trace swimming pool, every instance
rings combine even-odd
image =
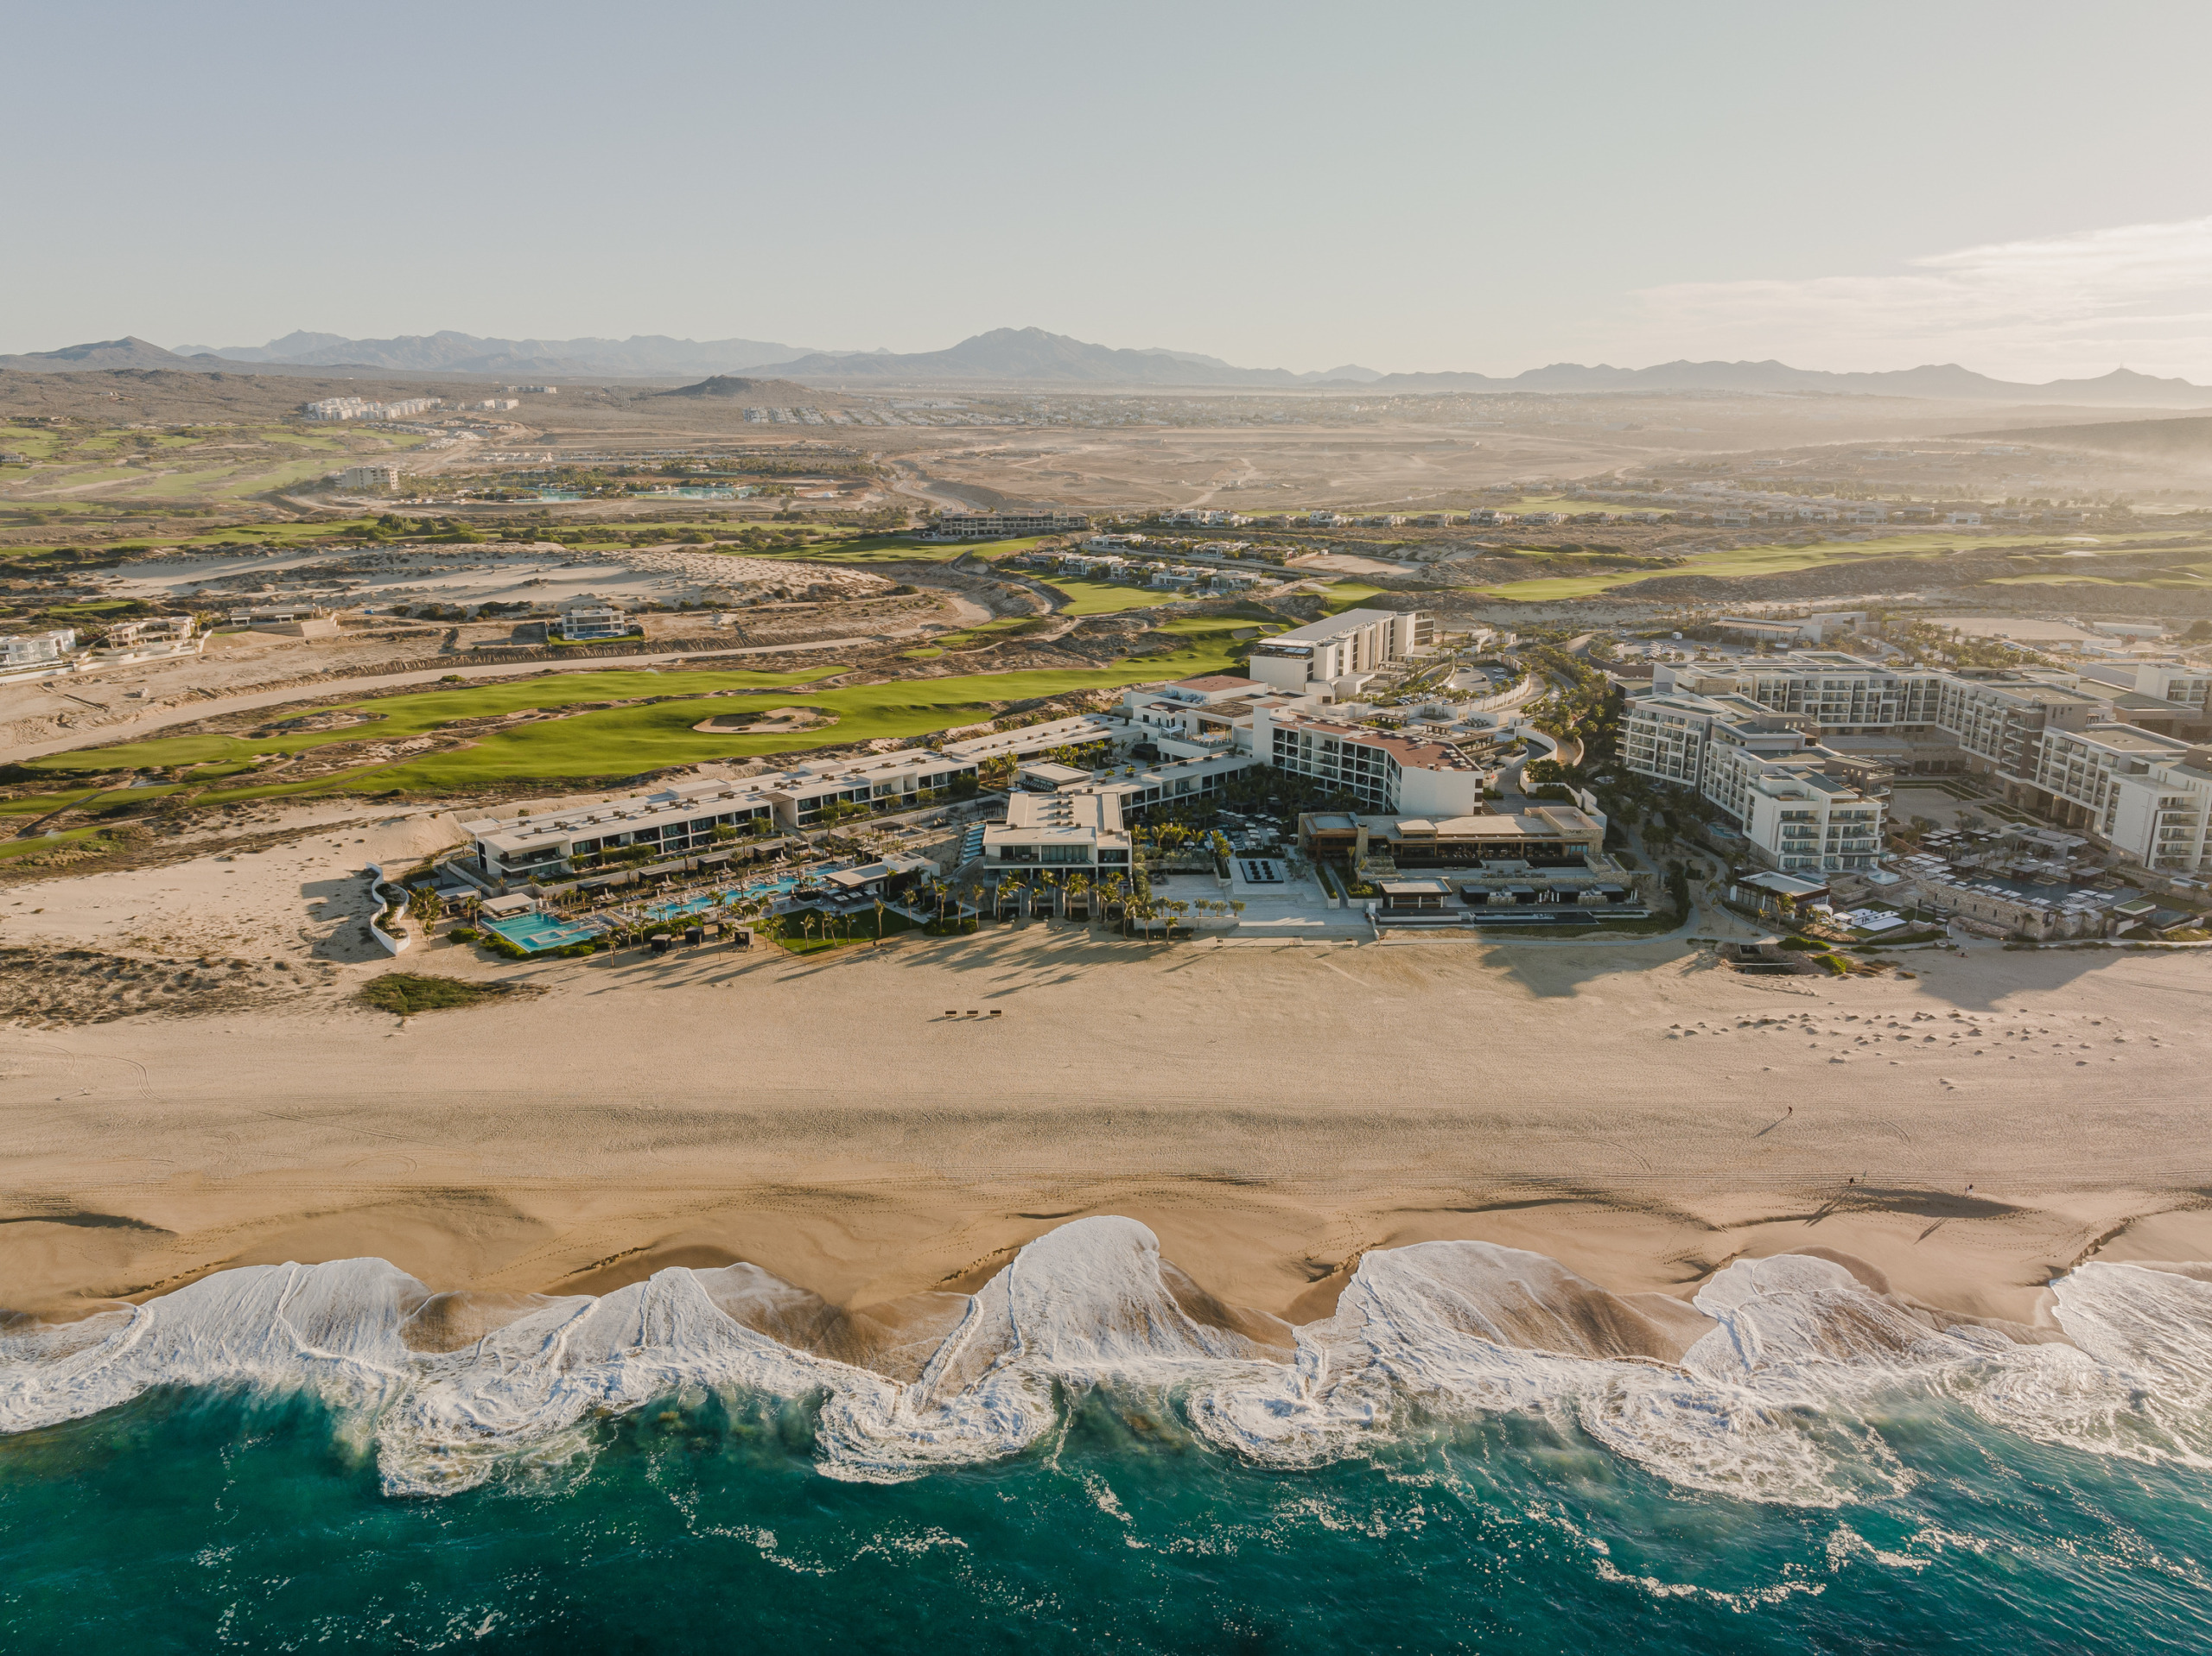
[[[596,937],[602,927],[595,919],[569,921],[543,913],[530,913],[503,919],[486,922],[486,929],[531,953],[555,949]]]
[[[795,876],[781,876],[774,879],[750,881],[719,892],[712,892],[677,903],[655,906],[645,910],[648,919],[671,919],[707,910],[723,901],[738,901],[750,897],[785,895],[798,884]]]

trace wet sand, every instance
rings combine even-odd
[[[230,1012],[0,1031],[0,1304],[48,1315],[164,1291],[226,1265],[382,1255],[436,1289],[605,1291],[665,1266],[750,1261],[848,1308],[984,1281],[1020,1243],[1081,1214],[1124,1213],[1155,1229],[1164,1253],[1222,1300],[1300,1319],[1324,1314],[1363,1251],[1439,1237],[1487,1240],[1548,1253],[1612,1291],[1688,1294],[1727,1260],[1819,1246],[1872,1263],[1904,1294],[1964,1314],[2034,1321],[2044,1283],[2083,1258],[2212,1259],[2212,1145],[2200,1129],[2212,957],[2102,950],[1904,956],[1916,979],[1748,979],[1681,945],[1140,947],[1039,927],[799,959],[722,949],[511,968],[446,944],[410,953],[404,968],[524,980],[543,992],[524,1000],[398,1020],[348,999],[375,964]],[[67,923],[67,881],[40,888]]]

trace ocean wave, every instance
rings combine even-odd
[[[1318,1466],[1427,1421],[1516,1410],[1547,1414],[1677,1485],[1788,1506],[1828,1507],[1897,1487],[1902,1476],[1878,1429],[1885,1399],[1907,1390],[1960,1399],[1987,1421],[2039,1440],[2110,1456],[2212,1465],[2212,1274],[2190,1268],[2085,1264],[2054,1285],[2055,1317],[2070,1344],[1930,1313],[1834,1259],[1791,1254],[1734,1263],[1707,1282],[1692,1302],[1610,1293],[1545,1256],[1480,1242],[1433,1242],[1367,1253],[1329,1317],[1296,1328],[1218,1304],[1160,1256],[1154,1234],[1134,1220],[1099,1216],[1039,1236],[973,1296],[933,1296],[895,1316],[852,1316],[751,1266],[670,1270],[601,1296],[437,1294],[382,1259],[233,1268],[138,1306],[0,1334],[0,1431],[17,1432],[91,1415],[163,1385],[310,1391],[366,1424],[385,1488],[395,1494],[436,1494],[474,1486],[517,1454],[542,1453],[588,1421],[702,1386],[819,1401],[816,1441],[821,1470],[841,1480],[893,1480],[1018,1453],[1056,1428],[1058,1387],[1152,1391],[1177,1401],[1198,1436],[1251,1462],[1284,1467]]]

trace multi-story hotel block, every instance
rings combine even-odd
[[[2204,832],[2205,807],[2212,795],[2212,749],[2170,733],[2174,728],[2201,730],[2212,671],[2175,661],[2154,662],[2077,674],[2055,669],[1891,669],[1834,652],[1802,651],[1783,657],[1659,669],[1652,693],[1631,703],[1624,731],[1624,761],[1636,773],[1696,789],[1737,818],[1751,841],[1779,868],[1833,871],[1872,866],[1854,860],[1861,841],[1880,841],[1878,805],[1848,786],[1847,756],[1821,745],[1833,738],[1855,752],[1853,739],[1887,738],[1950,754],[1950,766],[1995,777],[2012,801],[2031,806],[2164,873],[2212,872]],[[1871,803],[1878,811],[1868,834],[1859,815]]]

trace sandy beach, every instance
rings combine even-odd
[[[320,828],[268,853],[16,887],[0,938],[72,1012],[18,1018],[0,1033],[0,1302],[48,1316],[165,1291],[228,1265],[382,1255],[436,1289],[606,1291],[668,1266],[750,1261],[849,1309],[985,1281],[1020,1244],[1077,1215],[1127,1214],[1154,1228],[1166,1255],[1223,1300],[1302,1321],[1324,1313],[1365,1250],[1437,1238],[1486,1240],[1548,1253],[1611,1291],[1686,1296],[1728,1260],[1819,1247],[1862,1261],[1904,1296],[1961,1314],[2035,1322],[2044,1283],[2084,1258],[2212,1258],[2212,1154],[2198,1126],[2209,957],[2106,949],[1905,955],[1911,977],[1754,979],[1680,942],[1600,946],[1403,940],[1357,944],[1137,946],[1047,924],[799,958],[727,948],[510,967],[442,942],[409,953],[404,969],[508,980],[533,992],[498,1004],[397,1019],[352,998],[388,961],[361,946],[362,861],[420,854],[448,831],[428,813]],[[123,958],[169,961],[183,987],[116,977]]]

